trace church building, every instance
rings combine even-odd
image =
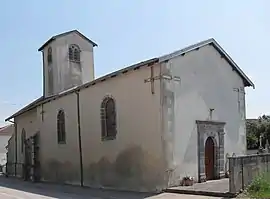
[[[255,86],[239,67],[214,39],[209,39],[169,54],[140,62],[99,78],[94,77],[94,48],[98,45],[76,30],[74,30],[51,37],[39,50],[42,54],[43,66],[43,95],[5,120],[14,123],[15,131],[8,145],[8,161],[7,168],[8,174],[23,178],[30,181],[45,181],[93,187],[111,188],[121,190],[146,191],[158,191],[181,184],[182,179],[187,176],[192,176],[198,183],[210,180],[223,178],[228,170],[226,158],[234,154],[241,155],[246,154],[246,136],[245,121],[246,117],[245,96],[245,87]]]

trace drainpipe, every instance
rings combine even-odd
[[[9,122],[14,124],[15,136],[15,162],[14,175],[17,176],[17,123],[10,120],[6,120]]]
[[[74,92],[76,93],[77,99],[77,120],[78,134],[79,150],[80,166],[80,184],[83,188],[84,184],[82,183],[84,183],[83,174],[83,166],[82,151],[81,134],[81,128],[80,111],[80,98],[79,91]]]

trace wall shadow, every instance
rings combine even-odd
[[[50,183],[38,183],[28,182],[12,177],[8,177],[0,176],[0,187],[21,191],[33,194],[61,199],[68,199],[72,198],[81,199],[102,198],[112,198],[127,199],[125,198],[134,199],[142,199],[157,195],[159,195],[155,193],[141,193],[137,192],[119,191],[90,188],[88,187],[83,187],[68,185],[62,185]]]

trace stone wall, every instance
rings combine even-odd
[[[229,182],[230,192],[233,193],[238,193],[251,183],[254,178],[260,174],[265,172],[269,172],[270,170],[270,154],[256,154],[254,155],[243,156],[233,157],[229,157]]]

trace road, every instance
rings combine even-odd
[[[143,193],[120,192],[116,191],[108,191],[96,189],[84,188],[69,186],[56,185],[41,183],[30,183],[15,179],[0,177],[0,199],[221,199],[221,198],[202,196],[183,195],[177,194],[167,193],[163,193],[155,195],[151,195]]]

